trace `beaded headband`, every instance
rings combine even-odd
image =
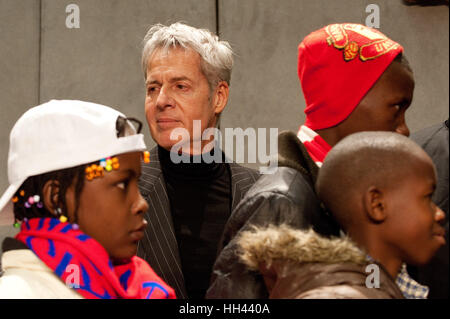
[[[85,168],[86,179],[90,181],[98,177],[102,177],[105,171],[109,172],[113,170],[118,170],[120,166],[119,161],[117,157],[106,157],[108,158],[101,159],[98,164],[92,164]],[[34,195],[28,197],[24,202],[24,208],[31,208],[33,204],[38,208],[43,208],[43,203],[39,200],[41,199],[39,195]],[[57,208],[55,212],[61,222],[67,222],[67,217],[63,215],[61,209]],[[19,191],[19,196],[14,196],[11,201],[15,204],[19,202],[19,197],[25,197],[25,193],[23,189]],[[142,153],[142,158],[144,163],[150,163],[150,154],[147,150]],[[20,224],[16,219],[13,225],[16,229],[20,227]]]

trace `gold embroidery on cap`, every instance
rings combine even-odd
[[[399,44],[391,40],[381,33],[361,25],[349,24],[333,24],[326,27],[325,30],[328,35],[327,41],[328,45],[332,45],[339,50],[343,50],[343,57],[346,62],[351,61],[358,55],[360,59],[363,62],[374,59],[389,52],[390,51],[398,48]],[[349,30],[356,33],[370,40],[370,42],[360,46],[356,41],[348,41],[348,36],[347,31]]]

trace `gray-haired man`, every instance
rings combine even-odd
[[[175,289],[178,298],[203,298],[207,289],[221,234],[232,210],[259,176],[256,172],[233,163],[226,163],[224,155],[220,149],[214,148],[214,135],[205,134],[207,129],[216,127],[219,118],[227,103],[233,61],[231,48],[227,42],[221,41],[208,30],[194,28],[178,22],[169,26],[157,25],[150,28],[144,40],[142,63],[146,85],[145,113],[152,137],[159,145],[150,151],[150,163],[143,166],[140,188],[150,207],[146,217],[150,224],[138,249],[138,255],[147,260],[159,275]],[[182,162],[177,163],[181,153],[184,157]],[[215,158],[214,162],[205,161],[205,158]]]

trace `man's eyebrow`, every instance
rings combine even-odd
[[[174,83],[174,82],[183,81],[191,81],[191,79],[185,76],[177,76],[179,77],[174,77],[169,79],[169,82]],[[159,84],[161,83],[157,80],[147,80],[146,82],[146,86],[153,84]]]
[[[178,76],[180,77],[175,77],[170,79],[170,82],[174,82],[183,81],[188,80],[186,81],[191,81],[188,77],[184,76]]]
[[[147,80],[145,84],[146,84],[146,86],[150,85],[151,84],[160,84],[160,82],[156,80]]]

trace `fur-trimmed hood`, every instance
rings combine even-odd
[[[307,230],[294,229],[286,225],[271,226],[264,228],[255,227],[251,230],[243,232],[238,239],[239,255],[242,263],[246,265],[248,269],[259,272],[263,277],[270,298],[312,298],[316,299],[355,298],[403,298],[402,294],[395,282],[380,264],[380,289],[371,289],[367,284],[368,273],[366,267],[369,263],[366,253],[347,237],[339,238],[324,238],[311,229]]]
[[[311,229],[306,231],[292,228],[286,225],[276,226],[273,225],[266,228],[261,228],[255,227],[250,231],[243,232],[238,241],[240,248],[240,257],[242,261],[250,270],[258,270],[263,263],[267,268],[275,261],[280,261],[299,264],[302,263],[345,263],[364,264],[366,260],[366,254],[355,245],[348,237],[340,238],[326,238],[319,235]]]

